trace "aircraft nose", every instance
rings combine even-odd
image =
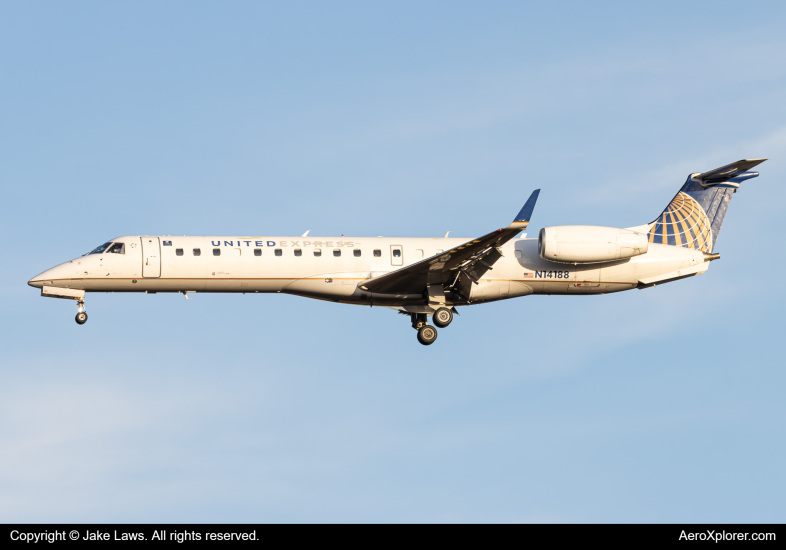
[[[44,279],[43,279],[40,275],[33,278],[28,281],[28,285],[35,288],[42,288]]]
[[[58,278],[60,278],[56,276],[55,270],[58,268],[54,267],[32,278],[28,281],[28,285],[35,288],[42,288],[45,282],[51,281]],[[51,282],[47,284],[52,284]]]

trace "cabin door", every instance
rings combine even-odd
[[[158,278],[161,274],[161,254],[159,237],[141,237],[142,245],[142,274],[144,278]]]
[[[391,245],[391,265],[396,266],[403,266],[403,250],[401,245]]]

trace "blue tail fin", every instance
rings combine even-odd
[[[758,172],[749,172],[749,170],[767,159],[751,159],[736,162],[708,172],[699,174],[691,174],[681,189],[659,217],[653,222],[649,234],[649,243],[666,244],[698,249],[708,253],[712,252],[719,236],[720,230],[732,196],[742,181],[759,176]]]

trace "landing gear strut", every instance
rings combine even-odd
[[[418,331],[417,336],[419,342],[424,345],[431,345],[437,338],[437,330],[427,323],[427,314],[421,314],[411,313],[412,327]]]
[[[78,301],[78,312],[76,315],[75,320],[77,324],[82,325],[87,321],[88,317],[86,311],[85,312],[84,299]]]

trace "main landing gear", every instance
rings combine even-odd
[[[427,315],[423,313],[411,313],[412,327],[417,330],[417,337],[419,342],[424,345],[430,345],[437,339],[437,333],[436,329],[428,324]]]
[[[412,327],[417,330],[417,339],[423,345],[431,345],[436,340],[438,335],[436,328],[428,324],[428,318],[426,314],[422,313],[411,313]],[[441,307],[434,312],[433,317],[433,321],[436,327],[443,328],[447,327],[453,320],[453,312],[449,308]]]
[[[451,310],[445,307],[441,307],[434,312],[433,317],[433,321],[436,326],[440,328],[444,328],[448,326],[452,322],[453,318],[453,314]]]
[[[78,312],[76,315],[75,320],[77,324],[81,325],[85,324],[88,318],[86,311],[85,312],[84,299],[78,301]]]
[[[419,342],[424,345],[431,345],[437,338],[437,330],[433,327],[429,325],[422,325],[418,330],[417,337]]]

